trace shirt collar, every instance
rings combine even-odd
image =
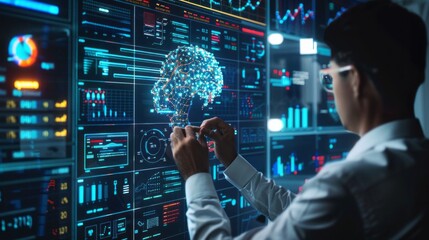
[[[371,130],[362,136],[358,142],[354,146],[351,150],[346,159],[351,159],[355,158],[377,145],[394,139],[407,138],[422,138],[424,137],[421,126],[418,119],[406,119],[402,120],[398,120],[389,122],[381,125]]]

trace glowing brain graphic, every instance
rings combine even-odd
[[[151,91],[153,98],[155,110],[158,114],[164,114],[170,117],[170,126],[179,126],[183,127],[189,123],[188,117],[191,103],[196,94],[203,100],[203,108],[209,105],[213,99],[221,94],[223,83],[223,77],[218,61],[214,58],[213,54],[206,51],[196,46],[181,46],[169,53],[160,70],[160,79],[154,85]]]

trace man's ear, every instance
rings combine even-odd
[[[359,71],[353,66],[351,70],[350,71],[349,75],[354,98],[359,99],[365,96],[366,90],[365,92],[367,81],[369,79],[367,79],[365,74],[361,74],[361,72]]]

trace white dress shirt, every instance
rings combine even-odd
[[[346,160],[326,165],[316,176],[306,182],[301,193],[296,195],[271,181],[266,179],[243,158],[240,154],[224,172],[228,181],[238,188],[251,205],[271,220],[267,226],[251,230],[238,236],[234,239],[357,239],[365,238],[370,239],[390,238],[399,235],[406,224],[413,221],[428,203],[429,163],[429,140],[425,139],[417,119],[408,119],[386,123],[366,133],[353,147]],[[210,175],[206,173],[198,173],[188,178],[186,185],[187,214],[189,233],[192,239],[232,239],[230,223],[228,218],[221,206]]]

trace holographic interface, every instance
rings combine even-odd
[[[192,46],[182,46],[170,52],[163,63],[160,72],[160,79],[154,85],[151,91],[153,98],[154,106],[157,113],[167,115],[170,119],[170,126],[184,126],[189,124],[188,118],[190,107],[192,103],[192,99],[197,95],[202,99],[203,107],[206,107],[213,102],[214,98],[221,95],[223,83],[223,76],[218,61],[214,58],[213,54],[208,52],[201,48]]]

